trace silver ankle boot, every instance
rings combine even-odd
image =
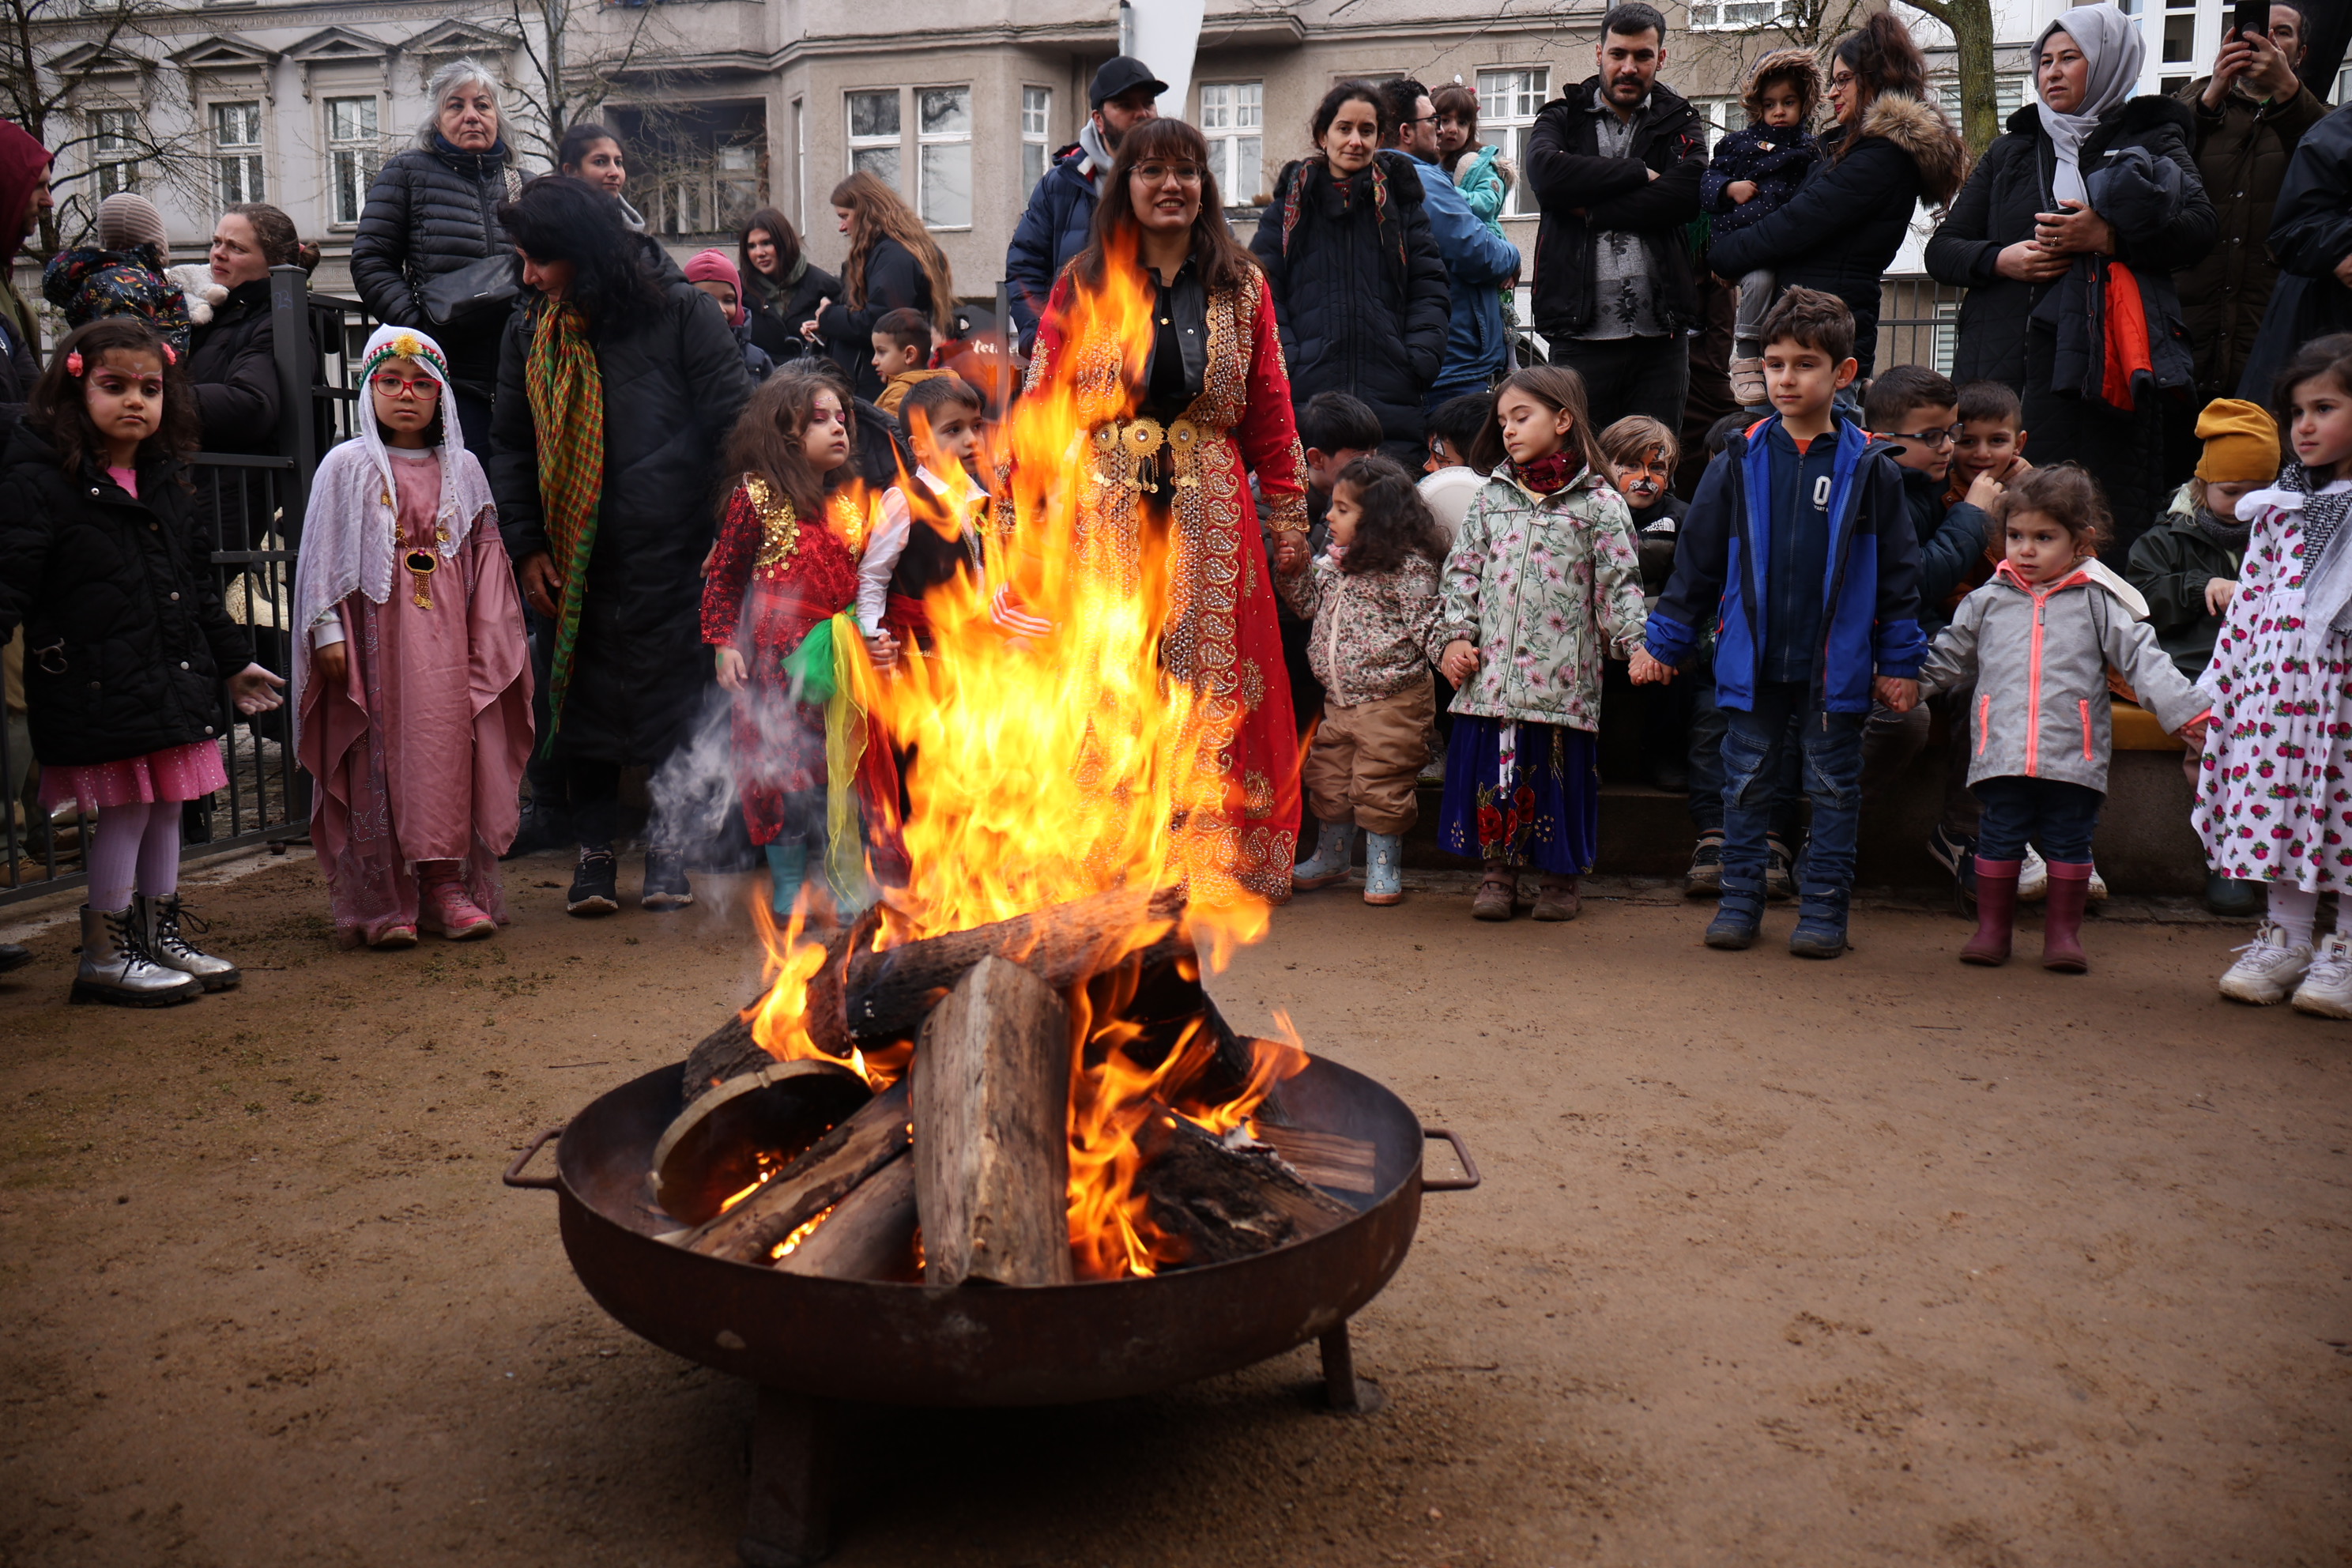
[[[120,911],[100,911],[85,905],[79,910],[82,939],[79,966],[70,992],[70,1000],[131,1006],[157,1006],[194,1000],[204,988],[194,976],[150,961],[141,936],[135,906]]]
[[[194,977],[206,993],[235,987],[241,980],[241,973],[232,961],[201,952],[187,942],[183,931],[184,911],[181,899],[176,894],[159,897],[135,895],[132,908],[147,956],[156,964]]]

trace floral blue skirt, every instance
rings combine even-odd
[[[1589,731],[1550,725],[1454,714],[1447,750],[1444,791],[1439,823],[1439,846],[1450,854],[1558,875],[1577,876],[1590,872],[1597,851],[1599,785],[1596,741]]]

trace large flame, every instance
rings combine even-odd
[[[1234,879],[1215,834],[1184,828],[1223,809],[1226,785],[1192,689],[1164,673],[1160,650],[1187,547],[1125,493],[1115,509],[1091,504],[1090,445],[1102,423],[1131,411],[1087,405],[1066,353],[996,431],[997,471],[1012,477],[994,500],[983,541],[987,590],[956,580],[927,599],[935,647],[885,672],[863,668],[855,688],[877,731],[914,751],[903,837],[911,879],[887,892],[876,947],[888,947],[1022,915],[1111,890],[1185,886],[1192,935],[1212,966],[1265,931],[1269,910]],[[1135,1026],[1086,1005],[1074,1026],[1070,1229],[1082,1277],[1150,1273],[1176,1258],[1135,1196],[1136,1133],[1153,1114],[1166,1114],[1214,1050],[1198,1026],[1149,1068],[1127,1056]],[[746,1016],[759,1042],[782,1060],[820,1054],[803,1021],[809,984],[823,963],[798,910],[781,932],[765,921],[772,988]],[[1131,255],[1113,265],[1104,286],[1070,301],[1065,343],[1118,344],[1123,364],[1140,370],[1150,348],[1153,294]],[[1244,1094],[1229,1107],[1191,1107],[1187,1112],[1216,1133],[1239,1124],[1295,1063],[1271,1047]],[[1024,614],[1051,629],[1013,636],[992,616],[988,595],[1009,584]],[[1105,966],[1164,935],[1166,922],[1140,919]],[[861,1057],[855,1065],[877,1085],[896,1077]]]

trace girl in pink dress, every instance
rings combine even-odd
[[[118,316],[82,326],[58,344],[0,464],[0,640],[26,629],[25,694],[45,805],[77,804],[98,819],[88,856],[89,900],[81,910],[82,949],[72,999],[144,1007],[184,1001],[238,983],[237,967],[185,942],[177,888],[182,804],[224,787],[222,684],[247,715],[278,708],[280,679],[252,662],[249,635],[227,616],[212,572],[193,541],[187,458],[197,447],[196,408],[174,353],[142,320]]]
[[[483,470],[448,412],[446,362],[438,344],[415,329],[383,327],[367,342],[362,363],[367,400],[359,437],[334,448],[320,465],[307,517],[296,583],[296,624],[310,630],[299,642],[295,670],[301,762],[315,778],[312,834],[341,941],[385,949],[414,946],[420,927],[457,941],[488,937],[507,920],[498,858],[518,830],[518,786],[531,747],[530,679],[519,597]]]

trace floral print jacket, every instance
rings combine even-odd
[[[1482,662],[1450,705],[1452,712],[1594,731],[1598,727],[1604,652],[1626,658],[1643,642],[1645,611],[1635,540],[1623,498],[1589,468],[1552,495],[1539,496],[1518,484],[1507,464],[1498,468],[1471,504],[1442,574],[1443,602],[1429,647],[1433,656],[1456,638],[1473,643]]]
[[[1334,705],[1349,707],[1399,694],[1429,679],[1429,634],[1438,608],[1438,567],[1420,555],[1409,553],[1396,571],[1347,574],[1328,554],[1317,557],[1306,570],[1290,578],[1276,574],[1276,589],[1297,615],[1312,621],[1308,647],[1310,667]]]

